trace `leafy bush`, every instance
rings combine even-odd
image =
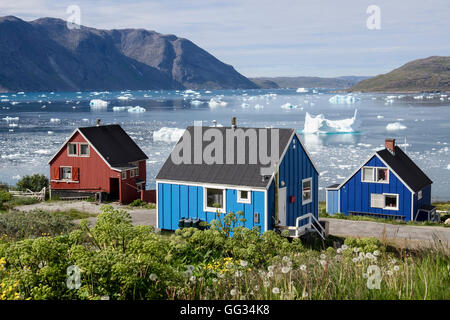
[[[147,203],[145,202],[140,199],[136,199],[129,204],[129,205],[133,207],[140,207],[145,205]]]
[[[44,187],[48,188],[49,184],[49,180],[48,179],[45,175],[39,174],[35,174],[31,176],[27,175],[23,176],[17,183],[17,186],[18,190],[24,191],[27,189],[32,190],[30,191],[36,192],[41,191]]]
[[[11,201],[12,197],[12,196],[8,191],[0,189],[0,210],[4,210],[6,209],[4,204],[7,202]]]

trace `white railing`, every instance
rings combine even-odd
[[[27,191],[16,191],[10,190],[9,192],[12,196],[19,197],[30,197],[35,198],[41,201],[43,201],[45,200],[46,192],[46,187],[44,187],[41,191],[37,192],[34,192],[28,189],[25,190]]]
[[[301,216],[296,219],[296,228],[295,233],[297,238],[298,237],[306,232],[306,230],[314,230],[323,238],[321,239],[325,239],[325,230],[319,222],[312,213],[308,213],[308,214]],[[307,219],[308,219],[307,223],[301,226],[298,226],[300,222]],[[318,226],[319,228],[316,227]]]

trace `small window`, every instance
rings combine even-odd
[[[383,209],[390,210],[398,210],[398,195],[391,195],[385,194],[385,208]]]
[[[68,146],[68,155],[71,156],[77,156],[78,152],[77,154],[77,144],[75,143],[69,143]]]
[[[80,156],[89,156],[89,145],[87,144],[80,144]]]
[[[130,178],[133,178],[134,176],[134,169],[130,170]]]
[[[135,169],[135,175],[138,176],[139,176],[139,167]]]
[[[307,178],[302,181],[302,204],[304,205],[308,203],[312,202],[312,178]]]
[[[125,180],[127,177],[127,172],[125,171],[123,172],[122,173],[122,180]]]
[[[216,212],[217,210],[220,212],[225,212],[225,189],[205,188],[205,196],[206,202],[205,211],[211,211]]]
[[[421,200],[422,198],[422,191],[421,189],[418,193],[418,200]]]
[[[362,170],[362,181],[367,182],[374,182],[374,168],[370,167],[363,167]]]
[[[388,169],[386,168],[377,168],[377,182],[384,183],[384,182],[388,182]]]
[[[60,179],[71,180],[72,178],[72,168],[70,167],[61,167],[60,170]]]
[[[251,191],[245,190],[238,190],[237,198],[237,202],[242,203],[251,203]]]

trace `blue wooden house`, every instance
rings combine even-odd
[[[192,138],[191,163],[175,164],[172,158],[177,149],[177,145],[156,176],[157,202],[157,225],[159,229],[174,230],[178,228],[180,219],[187,218],[198,218],[208,223],[217,218],[217,210],[222,213],[243,211],[245,220],[245,228],[259,227],[261,232],[278,228],[294,228],[299,217],[309,217],[312,219],[300,219],[299,226],[304,226],[310,220],[318,219],[318,171],[311,159],[298,134],[294,129],[283,129],[220,127],[199,127],[189,126],[177,144]],[[194,149],[194,128],[205,130],[213,128],[225,136],[228,129],[240,130],[244,137],[245,162],[230,164],[224,163],[205,163],[204,159],[194,161],[194,154],[200,152]],[[262,135],[267,136],[271,146],[272,130],[278,130],[279,150],[279,157],[274,166],[270,166],[272,174],[262,175],[261,169],[268,166],[260,162],[250,163],[249,154],[256,151],[251,147],[260,142]],[[227,159],[227,148],[223,147],[223,157]],[[236,161],[238,152],[235,147],[233,156]],[[201,150],[205,150],[207,143],[203,142]]]
[[[395,139],[385,139],[385,149],[376,152],[343,182],[339,184],[332,185],[326,188],[326,206],[328,214],[342,213],[346,215],[358,215],[414,221],[437,220],[436,208],[431,205],[431,186],[432,182],[426,175],[395,143]]]

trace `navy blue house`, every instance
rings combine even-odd
[[[435,207],[431,205],[431,186],[432,182],[426,175],[395,143],[395,139],[386,139],[385,149],[376,152],[342,183],[333,185],[326,188],[326,206],[328,214],[342,213],[346,215],[359,215],[386,218],[400,219],[406,221],[420,221],[437,219]]]
[[[157,225],[159,229],[176,230],[179,226],[179,220],[183,218],[198,218],[208,223],[217,218],[217,210],[223,213],[243,211],[245,220],[245,228],[259,227],[262,232],[280,227],[295,226],[298,217],[311,213],[318,219],[318,172],[295,129],[279,129],[279,158],[275,165],[271,167],[273,174],[261,175],[261,168],[268,166],[249,161],[249,153],[254,152],[253,146],[260,141],[262,134],[272,140],[272,129],[224,127],[197,127],[189,126],[177,144],[178,146],[185,138],[194,141],[194,128],[219,130],[225,137],[227,130],[241,130],[244,136],[245,154],[245,163],[236,162],[232,164],[220,163],[207,163],[202,159],[196,163],[174,163],[172,156],[178,150],[176,146],[156,177],[157,201]],[[191,142],[191,160],[196,152]],[[227,149],[223,145],[223,157],[227,158]],[[203,141],[201,151],[208,148]],[[235,148],[234,156],[236,161],[237,148]],[[251,141],[252,137],[258,140]]]

